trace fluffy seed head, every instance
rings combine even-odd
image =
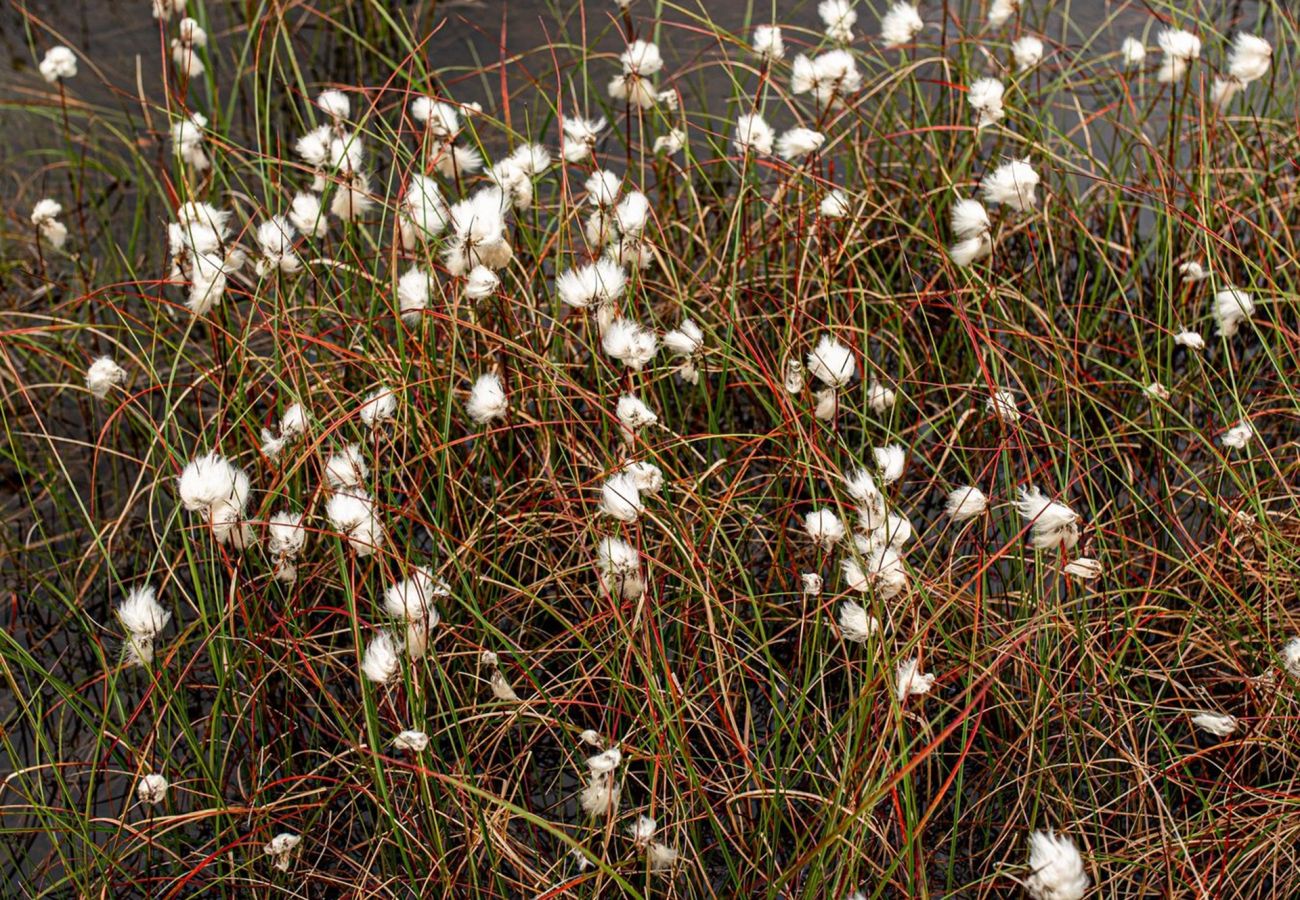
[[[911,695],[923,695],[929,693],[933,686],[935,679],[934,674],[923,674],[920,670],[919,661],[915,658],[910,658],[899,663],[896,669],[896,697],[901,702]]]
[[[137,796],[141,802],[150,805],[159,805],[165,800],[169,785],[168,781],[162,774],[152,773],[142,777],[137,786]]]
[[[1037,204],[1036,190],[1040,182],[1040,177],[1026,159],[1008,161],[984,177],[980,185],[980,192],[987,202],[1006,205],[1018,211],[1028,211]]]
[[[986,510],[988,505],[988,497],[979,489],[972,486],[963,486],[953,489],[948,495],[945,510],[956,523],[968,520],[983,514]]]
[[[909,2],[897,2],[890,7],[881,19],[881,38],[887,48],[896,48],[909,43],[924,29],[924,23],[915,5]]]
[[[374,636],[366,647],[361,663],[362,672],[368,680],[379,684],[388,683],[400,670],[400,645],[389,632],[380,632]]]
[[[779,59],[784,56],[785,48],[781,29],[774,25],[759,25],[754,30],[751,43],[752,50],[762,59]]]
[[[500,377],[494,373],[485,373],[478,378],[470,391],[470,395],[466,402],[466,412],[476,424],[485,425],[494,420],[505,416],[508,411],[508,400]]]
[[[1081,900],[1089,886],[1089,880],[1082,857],[1073,842],[1048,830],[1034,832],[1029,839],[1029,867],[1031,871],[1025,882],[1026,888],[1034,900]]]
[[[814,349],[807,357],[807,366],[810,373],[828,387],[839,389],[847,385],[853,378],[856,372],[856,362],[850,349],[830,335],[823,335]]]

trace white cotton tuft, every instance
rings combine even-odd
[[[1016,396],[1009,391],[1000,389],[992,394],[986,401],[985,405],[988,410],[1004,423],[1013,424],[1019,422],[1021,415],[1016,405]]]
[[[429,743],[429,738],[426,733],[416,730],[403,730],[393,739],[392,744],[396,749],[405,750],[417,753],[424,751]]]
[[[851,600],[845,600],[841,605],[838,618],[838,622],[844,639],[851,642],[864,643],[879,631],[879,623],[873,616],[869,615],[863,607]]]
[[[614,746],[599,754],[589,757],[586,762],[591,773],[604,774],[612,773],[622,762],[622,753],[618,746]]]
[[[1147,50],[1143,43],[1137,38],[1131,36],[1124,39],[1120,48],[1120,56],[1126,68],[1137,68],[1142,66],[1146,60]]]
[[[617,781],[609,775],[594,772],[589,774],[587,786],[579,794],[579,804],[584,811],[593,817],[616,813],[619,804],[621,793],[621,788]]]
[[[637,848],[645,848],[653,839],[657,829],[656,820],[650,816],[640,815],[634,823],[628,827],[627,831]]]
[[[359,410],[359,418],[368,428],[375,429],[394,421],[398,403],[396,393],[389,389],[381,387],[368,394],[364,400]]]
[[[614,594],[632,600],[638,599],[644,591],[644,585],[640,576],[640,559],[638,551],[631,545],[621,539],[605,536],[597,545],[597,566],[600,572],[602,584]]]
[[[277,835],[263,847],[264,855],[272,857],[274,867],[281,871],[287,871],[290,865],[293,854],[300,846],[302,838],[298,835],[291,833],[285,832]]]
[[[846,530],[842,521],[832,510],[823,508],[810,511],[805,515],[804,526],[806,532],[815,545],[824,550],[829,550],[845,537]]]
[[[881,38],[886,48],[896,48],[909,43],[924,29],[924,24],[914,2],[898,2],[893,4],[881,18]]]
[[[863,593],[873,590],[881,600],[889,600],[901,593],[908,585],[908,576],[901,557],[892,545],[868,546],[863,565],[851,557],[844,559],[840,565],[848,588]]]
[[[168,780],[162,774],[152,773],[142,777],[137,786],[137,796],[140,802],[150,805],[158,805],[164,802],[169,786]]]
[[[1194,726],[1216,737],[1226,738],[1236,731],[1238,726],[1238,721],[1234,716],[1215,712],[1204,712],[1193,717],[1191,721]]]
[[[171,613],[163,608],[157,601],[155,589],[152,585],[143,585],[128,592],[127,596],[117,607],[116,614],[123,627],[130,635],[151,640],[159,635],[171,619]]]
[[[556,292],[562,302],[573,308],[584,309],[594,306],[615,306],[626,292],[627,278],[622,267],[610,259],[603,258],[578,268],[564,271],[556,278]]]
[[[661,491],[664,483],[664,477],[662,471],[655,465],[647,461],[630,461],[624,465],[623,470],[631,479],[639,491],[644,492],[657,493]]]
[[[910,658],[899,663],[896,669],[895,691],[897,699],[901,702],[911,695],[923,695],[929,693],[935,683],[935,676],[931,674],[923,674],[920,670],[919,661],[915,658]]]
[[[756,113],[743,115],[738,118],[733,143],[734,150],[742,156],[750,152],[766,155],[773,153],[774,131],[761,115]]]
[[[294,197],[287,217],[292,224],[305,235],[319,238],[324,236],[328,230],[328,220],[320,201],[319,197],[312,193],[300,192]]]
[[[785,132],[776,142],[776,150],[778,155],[784,159],[791,160],[816,152],[825,143],[825,135],[811,129],[800,127],[795,127]]]
[[[1221,336],[1230,338],[1236,335],[1241,325],[1252,317],[1255,311],[1255,305],[1250,296],[1234,287],[1228,287],[1214,294],[1213,303],[1213,314]]]
[[[678,851],[674,848],[659,842],[650,843],[647,853],[648,862],[652,871],[657,872],[663,872],[669,870],[676,864],[678,857]]]
[[[626,472],[620,471],[609,477],[603,484],[600,509],[604,513],[619,521],[630,523],[635,522],[644,510],[640,495],[640,490],[633,476]]]
[[[1204,349],[1206,345],[1204,339],[1198,332],[1192,331],[1182,331],[1175,336],[1174,340],[1177,345],[1183,346],[1192,351],[1200,351]]]
[[[401,665],[399,645],[396,639],[389,632],[380,632],[372,638],[365,649],[361,663],[361,671],[367,679],[378,684],[388,683],[400,671]]]
[[[1168,83],[1180,80],[1186,73],[1190,63],[1199,57],[1202,43],[1198,37],[1185,30],[1169,28],[1158,34],[1157,42],[1164,55],[1157,76],[1159,81]]]
[[[1066,564],[1062,569],[1066,574],[1081,581],[1088,581],[1098,579],[1103,572],[1103,567],[1098,560],[1088,557],[1079,557]]]
[[[77,59],[71,48],[61,45],[49,48],[37,67],[46,82],[53,84],[59,81],[74,78],[77,74]]]
[[[586,202],[599,208],[608,208],[615,205],[622,187],[622,179],[614,173],[607,170],[598,170],[587,178],[584,184],[584,189],[586,193]]]
[[[402,320],[411,326],[419,321],[421,312],[428,308],[430,297],[430,276],[420,268],[412,267],[400,276],[396,292],[399,304],[399,310]]]
[[[473,268],[467,275],[464,290],[464,296],[468,299],[475,300],[484,299],[492,295],[500,285],[500,278],[495,272],[484,266],[480,265]]]
[[[373,500],[361,493],[336,493],[326,501],[326,516],[334,529],[348,540],[349,545],[359,557],[368,556],[385,544],[387,534],[376,513]]]
[[[960,239],[966,239],[989,233],[991,229],[991,223],[985,207],[979,201],[971,199],[958,199],[953,205],[950,211],[950,221],[952,230],[955,236]]]
[[[332,119],[337,121],[347,118],[350,113],[350,101],[346,94],[337,90],[327,90],[320,93],[316,100],[316,105]]]
[[[752,37],[751,46],[755,54],[766,60],[780,59],[784,56],[785,48],[781,28],[774,25],[760,25],[755,27]]]
[[[1230,78],[1242,85],[1248,84],[1265,76],[1270,68],[1273,51],[1271,44],[1262,38],[1245,32],[1240,32],[1235,36],[1228,62],[1228,73]]]
[[[826,105],[843,100],[860,89],[862,85],[862,77],[852,53],[838,49],[825,52],[812,59],[802,55],[796,57],[792,65],[791,91],[795,94],[812,93],[819,104]]]
[[[823,589],[823,580],[820,574],[816,573],[809,572],[805,573],[801,573],[800,579],[801,589],[804,594],[810,596],[816,596],[820,595]]]
[[[979,489],[972,486],[960,486],[949,492],[946,503],[945,510],[950,517],[956,522],[966,521],[981,515],[988,509],[988,497]]]
[[[603,116],[594,120],[572,117],[567,117],[562,120],[563,148],[562,153],[565,160],[570,163],[579,163],[590,157],[599,139],[599,134],[609,125]]]
[[[1080,516],[1065,504],[1046,498],[1038,488],[1031,486],[1019,488],[1019,497],[1015,505],[1021,517],[1030,523],[1029,539],[1033,548],[1042,550],[1059,547],[1070,551],[1078,542]]]
[[[324,470],[327,482],[331,489],[336,490],[361,486],[368,476],[369,470],[357,444],[349,444],[327,459]]]
[[[396,582],[385,590],[383,601],[385,612],[404,623],[427,623],[431,627],[438,624],[440,617],[434,606],[434,599],[450,597],[450,589],[445,583],[434,578],[427,569],[416,567],[410,577]]]
[[[650,407],[637,397],[629,393],[620,397],[616,406],[616,415],[619,421],[623,440],[627,443],[632,443],[636,435],[640,430],[652,426],[658,422],[658,416]]]
[[[1012,47],[1012,52],[1018,71],[1024,71],[1032,68],[1040,63],[1044,55],[1045,48],[1042,40],[1032,35],[1025,35],[1013,42]]]
[[[853,27],[857,20],[857,14],[852,5],[852,0],[823,0],[818,5],[818,13],[824,24],[826,37],[833,42],[847,44],[853,40]]]
[[[1290,639],[1280,650],[1279,653],[1283,668],[1294,677],[1300,678],[1300,637]]]
[[[894,406],[897,398],[896,392],[873,379],[869,385],[868,394],[868,406],[878,415],[882,414]]]
[[[996,28],[1004,25],[1019,9],[1021,0],[993,0],[988,10],[987,19],[989,25]]]
[[[183,470],[178,483],[178,490],[182,503],[187,510],[195,512],[210,512],[215,505],[228,504],[242,511],[246,505],[250,489],[248,476],[230,461],[213,452],[190,461]]]
[[[852,380],[856,372],[856,362],[850,349],[830,335],[823,335],[814,349],[808,355],[806,362],[809,372],[827,387],[836,389],[843,388]]]
[[[87,369],[85,379],[88,390],[98,399],[104,399],[112,387],[124,384],[127,377],[127,372],[111,358],[107,356],[96,358]]]
[[[657,339],[654,334],[636,322],[620,318],[612,321],[602,336],[602,346],[607,355],[636,371],[640,370],[652,360],[658,349]]]
[[[1040,177],[1025,159],[1008,161],[983,178],[980,185],[980,192],[987,202],[1006,205],[1018,211],[1028,211],[1037,204],[1036,190],[1040,183]]]
[[[417,174],[411,176],[399,210],[399,228],[403,249],[414,250],[421,240],[427,241],[442,233],[448,225],[448,213],[445,201],[435,181],[427,176]]]
[[[1230,449],[1244,449],[1254,438],[1256,433],[1254,427],[1247,420],[1242,420],[1236,425],[1226,430],[1221,438],[1223,446]]]
[[[881,479],[884,484],[891,484],[899,479],[903,473],[907,456],[902,446],[898,444],[892,444],[882,447],[873,449],[873,456],[877,466],[881,472]]]
[[[1003,101],[1005,88],[1001,82],[992,78],[981,78],[971,83],[967,91],[967,102],[976,113],[976,129],[981,130],[995,124],[1005,116]]]
[[[494,373],[485,373],[478,378],[471,389],[469,397],[466,402],[466,411],[473,422],[482,426],[496,419],[502,418],[508,413],[508,401],[503,384],[499,376]]]
[[[1090,884],[1082,857],[1072,841],[1049,831],[1034,831],[1029,840],[1029,867],[1031,871],[1025,882],[1026,889],[1035,900],[1082,900]]]

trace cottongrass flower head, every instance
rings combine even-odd
[[[671,354],[682,359],[677,371],[684,381],[690,384],[698,384],[699,380],[698,363],[704,348],[704,335],[702,330],[692,319],[684,318],[677,328],[669,331],[663,336],[663,346]]]
[[[579,163],[589,158],[592,154],[601,132],[607,128],[609,122],[603,117],[589,119],[574,117],[565,117],[562,121],[563,147],[562,154],[566,162]]]
[[[1052,831],[1034,831],[1029,838],[1029,867],[1031,871],[1025,882],[1026,889],[1035,900],[1080,900],[1086,893],[1090,883],[1082,856],[1069,838],[1055,835]]]
[[[602,486],[600,509],[603,513],[619,521],[627,523],[635,522],[644,511],[639,488],[634,477],[625,471],[620,471],[608,477]]]
[[[784,55],[785,49],[781,28],[774,25],[760,25],[755,27],[750,45],[756,55],[765,60],[781,59]]]
[[[621,434],[625,443],[632,443],[637,433],[646,428],[652,426],[658,422],[658,416],[650,407],[633,394],[625,394],[619,398],[616,407],[616,415],[619,421]]]
[[[94,360],[88,368],[85,377],[86,386],[93,396],[99,399],[104,399],[112,387],[125,384],[127,372],[111,358],[107,356],[102,356]]]
[[[1232,715],[1215,712],[1203,712],[1192,717],[1192,724],[1199,729],[1219,738],[1226,738],[1235,732],[1238,727],[1238,720]]]
[[[640,815],[632,825],[628,826],[627,832],[637,849],[645,849],[653,839],[657,829],[656,819],[646,815]]]
[[[950,257],[957,266],[967,266],[977,260],[990,254],[992,249],[991,232],[991,223],[985,208],[979,201],[971,199],[958,199],[950,211],[950,221],[953,232],[957,240],[949,249]]]
[[[556,281],[556,293],[565,305],[578,309],[586,309],[593,306],[613,310],[624,295],[627,285],[627,277],[623,267],[613,260],[605,257],[577,268],[566,270],[558,275]]]
[[[819,203],[818,212],[823,218],[832,219],[840,219],[847,218],[851,215],[852,209],[850,199],[844,190],[836,188],[828,192]]]
[[[980,489],[973,486],[959,486],[948,493],[945,510],[954,522],[963,522],[981,515],[988,509],[988,498]]]
[[[897,398],[896,392],[873,378],[868,387],[868,405],[878,416],[884,413],[895,405]]]
[[[185,466],[178,481],[178,492],[182,503],[188,511],[203,513],[211,525],[219,542],[224,543],[234,535],[237,545],[247,535],[236,525],[246,506],[250,491],[250,481],[243,470],[215,452],[194,459]]]
[[[856,373],[856,362],[851,350],[831,335],[823,335],[814,349],[808,354],[806,362],[809,372],[826,387],[833,389],[841,389],[851,381]]]
[[[884,524],[886,515],[885,501],[871,474],[864,468],[857,468],[843,476],[845,490],[858,506],[858,510],[863,519],[862,527],[869,531],[873,531]]]
[[[413,119],[422,124],[433,137],[443,140],[454,138],[461,129],[461,113],[455,105],[437,100],[428,96],[415,98],[410,104],[408,108]]]
[[[359,417],[363,424],[373,430],[394,421],[397,408],[397,394],[392,390],[381,387],[369,393],[365,398],[359,410]]]
[[[476,380],[471,390],[465,406],[467,414],[473,422],[479,425],[485,425],[506,415],[508,411],[508,400],[501,378],[495,373],[485,373]]]
[[[327,483],[332,490],[339,490],[357,487],[363,484],[368,476],[369,470],[361,454],[359,444],[348,444],[325,461],[324,472]]]
[[[873,457],[881,475],[881,479],[884,484],[892,484],[901,478],[905,467],[906,459],[906,452],[900,444],[895,444],[873,449]]]
[[[296,580],[297,572],[295,561],[304,551],[307,533],[304,524],[304,515],[281,510],[272,516],[268,524],[267,549],[275,561],[274,574],[275,579],[283,583],[291,583]]]
[[[1226,430],[1221,438],[1222,445],[1229,449],[1244,449],[1254,438],[1256,434],[1255,430],[1251,423],[1242,419],[1238,424]]]
[[[618,202],[618,198],[622,188],[622,178],[609,170],[597,170],[588,177],[584,183],[585,203],[604,209],[612,207]]]
[[[617,596],[632,600],[638,599],[644,593],[644,584],[640,576],[640,554],[631,544],[614,537],[605,537],[598,542],[596,558],[601,577],[601,582],[609,591]]]
[[[1005,424],[1017,424],[1021,418],[1021,414],[1017,408],[1015,395],[1008,390],[998,389],[985,402],[986,408]]]
[[[494,270],[504,268],[513,259],[513,251],[505,234],[505,215],[507,203],[500,189],[494,185],[480,189],[468,198],[453,205],[449,211],[450,237],[443,250],[443,260],[453,276],[466,276],[475,266],[482,265]]]
[[[612,99],[623,101],[642,109],[651,109],[659,97],[650,78],[663,69],[663,59],[656,44],[635,39],[620,56],[622,71],[611,80],[608,86],[608,93]]]
[[[1210,278],[1212,273],[1196,261],[1184,261],[1177,266],[1177,271],[1182,282],[1194,284],[1204,281]]]
[[[901,557],[893,545],[874,545],[870,538],[864,538],[862,543],[867,546],[863,565],[851,557],[844,559],[840,565],[848,588],[861,593],[872,591],[882,600],[890,600],[907,588],[908,576]]]
[[[260,256],[255,268],[256,273],[260,278],[277,271],[287,275],[295,274],[301,270],[302,264],[294,248],[296,233],[294,226],[286,217],[276,215],[259,224],[256,233]]]
[[[852,54],[844,50],[829,50],[812,59],[804,55],[797,56],[792,63],[791,90],[794,94],[812,93],[817,102],[823,106],[843,101],[862,88],[861,73]]]
[[[675,128],[670,130],[668,134],[656,137],[651,151],[655,155],[662,153],[670,156],[682,150],[686,141],[686,133],[681,129]]]
[[[151,5],[152,16],[156,19],[165,22],[169,21],[173,15],[183,15],[186,9],[188,0],[152,0]]]
[[[1004,101],[1005,86],[995,78],[981,78],[971,83],[967,91],[967,102],[976,113],[975,128],[979,130],[992,126],[1005,117]]]
[[[733,147],[738,154],[743,156],[751,152],[764,155],[772,155],[775,135],[770,125],[757,113],[741,115],[737,121],[735,135],[733,139]]]
[[[897,48],[911,42],[924,28],[924,24],[914,2],[895,2],[882,17],[880,24],[881,30],[880,34],[886,48]]]
[[[1180,80],[1186,73],[1191,62],[1199,57],[1201,49],[1201,40],[1195,35],[1185,30],[1169,28],[1164,30],[1158,35],[1157,42],[1163,54],[1162,62],[1158,72],[1158,81],[1167,83]]]
[[[392,744],[396,749],[405,750],[416,753],[423,752],[429,744],[429,737],[425,732],[417,730],[403,730],[393,739]]]
[[[172,54],[173,60],[179,72],[186,78],[199,78],[207,69],[198,54],[198,50],[206,46],[208,35],[195,19],[188,17],[180,21],[178,27],[178,36],[171,41]]]
[[[330,89],[321,92],[317,97],[316,106],[337,124],[350,116],[350,102],[348,96],[340,90]]]
[[[1005,24],[1020,9],[1020,0],[993,0],[989,7],[987,21],[991,27],[999,27]]]
[[[824,550],[830,550],[845,537],[846,530],[842,521],[832,510],[823,508],[813,510],[807,513],[804,520],[805,531],[816,546]]]
[[[382,631],[372,637],[365,649],[361,662],[361,671],[369,681],[379,684],[386,684],[400,672],[401,664],[400,652],[398,640],[389,632]]]
[[[328,218],[317,195],[307,192],[299,192],[294,196],[287,217],[296,228],[305,235],[320,238],[328,232]]]
[[[126,660],[128,664],[145,666],[152,662],[154,653],[154,641],[171,620],[171,614],[158,603],[153,585],[144,585],[130,590],[125,599],[117,606],[115,613],[126,633],[127,640],[124,646]]]
[[[1185,347],[1192,351],[1200,351],[1204,349],[1206,345],[1205,341],[1200,332],[1185,330],[1175,335],[1174,340],[1175,344]]]
[[[1249,295],[1234,287],[1228,287],[1214,294],[1212,312],[1221,336],[1231,338],[1237,334],[1241,325],[1252,317],[1255,311],[1255,304]]]
[[[68,229],[58,218],[63,210],[62,205],[53,199],[45,198],[35,204],[30,215],[30,221],[36,227],[39,237],[55,249],[60,249],[65,245],[68,235]]]
[[[1036,190],[1040,183],[1040,177],[1025,158],[1005,162],[981,180],[980,191],[986,202],[1005,205],[1022,212],[1033,209],[1037,202]]]
[[[208,126],[208,119],[200,113],[194,112],[188,116],[180,119],[170,125],[170,135],[174,151],[183,162],[201,173],[210,167],[210,161],[203,146],[204,129]]]
[[[1120,56],[1126,68],[1137,68],[1143,65],[1146,59],[1147,51],[1142,41],[1134,37],[1130,36],[1124,39],[1120,48]]]
[[[847,44],[853,40],[853,28],[857,20],[857,14],[852,5],[852,0],[823,0],[818,5],[818,13],[825,27],[825,34],[828,39],[834,42]]]
[[[158,805],[164,802],[169,786],[168,780],[160,773],[151,773],[142,777],[137,786],[137,796],[140,802],[150,805]]]
[[[659,467],[647,461],[630,461],[624,464],[622,471],[628,476],[640,492],[659,493],[664,485],[664,476]]]
[[[275,836],[263,848],[264,853],[272,858],[275,869],[282,871],[288,871],[293,855],[301,845],[302,838],[296,834],[285,832]]]
[[[417,267],[412,267],[402,274],[398,280],[396,292],[399,304],[399,312],[403,321],[409,325],[413,325],[419,321],[422,312],[428,308],[430,297],[430,277],[425,271]]]
[[[935,675],[920,672],[919,659],[912,658],[901,661],[896,667],[895,691],[896,697],[900,703],[911,695],[924,695],[930,692],[935,682]]]
[[[1290,640],[1280,649],[1279,653],[1283,667],[1292,677],[1300,678],[1300,637],[1295,637]]]
[[[1099,578],[1103,571],[1102,565],[1098,560],[1088,557],[1078,557],[1065,565],[1063,571],[1067,574],[1081,581],[1090,581]]]
[[[1255,35],[1240,31],[1235,37],[1228,60],[1228,76],[1242,86],[1264,77],[1270,68],[1273,52],[1273,48],[1269,42]]]
[[[1012,52],[1018,71],[1025,71],[1038,65],[1044,56],[1045,48],[1042,40],[1032,35],[1025,35],[1013,42],[1012,47]]]
[[[442,193],[433,179],[419,173],[411,176],[401,202],[398,215],[399,235],[404,249],[413,251],[421,240],[429,240],[443,233],[448,224],[449,213]]]
[[[618,318],[611,322],[602,336],[602,346],[607,355],[635,371],[639,371],[652,360],[658,349],[658,343],[654,334],[636,322],[628,319]]]
[[[824,586],[823,580],[820,574],[811,572],[806,572],[800,574],[800,584],[802,593],[808,596],[817,596],[821,594]]]
[[[364,493],[353,489],[355,492],[333,494],[326,502],[326,516],[334,530],[347,539],[350,546],[359,557],[369,556],[384,545],[387,535],[375,509],[374,501]]]
[[[825,135],[811,129],[800,127],[794,127],[783,133],[776,143],[777,155],[786,160],[791,160],[811,154],[819,150],[825,141]]]
[[[659,842],[650,843],[647,853],[647,858],[652,872],[660,873],[671,870],[678,860],[678,851],[674,848]]]
[[[1038,488],[1021,486],[1015,505],[1021,517],[1030,523],[1029,539],[1033,548],[1042,550],[1060,546],[1066,550],[1072,549],[1078,542],[1080,516],[1067,505],[1046,498]]]
[[[45,81],[52,84],[64,80],[76,77],[78,71],[77,64],[77,59],[74,53],[68,46],[58,45],[47,50],[38,66],[39,72]]]
[[[489,678],[489,687],[496,699],[508,702],[518,702],[520,698],[504,673],[498,668],[491,672]]]
[[[840,606],[838,618],[838,623],[845,640],[856,643],[864,643],[879,631],[879,622],[861,606],[852,600],[844,600]]]

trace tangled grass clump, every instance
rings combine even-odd
[[[1284,3],[1112,2],[1095,22],[1033,0],[801,3],[771,13],[659,2],[535,10],[526,30],[486,31],[476,13],[373,1],[261,6],[157,0],[136,33],[156,84],[81,55],[49,20],[22,9],[36,75],[9,111],[44,144],[17,168],[3,238],[4,577],[12,603],[0,639],[7,880],[28,895],[582,896],[985,897],[1289,896],[1297,892],[1298,514],[1296,14]],[[484,56],[444,65],[438,49],[465,38]]]

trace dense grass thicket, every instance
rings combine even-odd
[[[49,11],[16,6],[31,67],[3,109],[12,152],[0,246],[0,350],[3,624],[0,634],[0,847],[10,896],[597,897],[1282,897],[1300,894],[1300,613],[1297,43],[1296,7],[1280,0],[965,0],[595,4],[519,10],[397,2],[139,2],[138,61],[88,57]],[[448,64],[435,49],[464,34],[473,64]]]

